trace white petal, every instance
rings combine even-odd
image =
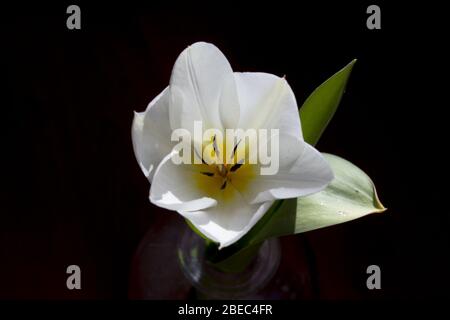
[[[167,87],[155,98],[151,101],[144,112],[139,113],[135,112],[132,127],[132,135],[133,147],[136,158],[144,174],[151,182],[153,175],[153,169],[157,167],[163,158],[171,151],[173,144],[170,140],[171,134],[169,119],[169,92]]]
[[[229,192],[234,192],[233,199],[223,200],[219,200],[216,206],[204,210],[188,212],[178,211],[187,219],[201,232],[210,239],[220,244],[219,249],[230,245],[236,242],[250,230],[263,216],[274,202],[269,202],[252,205],[248,204],[239,192],[231,186],[228,186]]]
[[[252,128],[256,129],[263,128],[267,129],[276,128],[280,130],[280,135],[290,135],[294,137],[302,137],[301,127],[297,103],[292,90],[285,79],[271,74],[263,73],[234,73],[238,94],[240,106],[240,127],[245,129]]]
[[[286,161],[281,160],[279,170],[276,175],[260,175],[254,176],[245,181],[246,176],[239,176],[240,183],[233,183],[236,187],[250,203],[260,203],[277,199],[281,199],[294,198],[307,195],[318,192],[325,188],[334,178],[331,168],[322,155],[313,147],[303,141],[297,140],[301,147],[300,155],[293,163],[289,164],[290,160]]]
[[[219,111],[223,129],[234,129],[238,128],[240,115],[240,109],[239,102],[235,80],[234,76],[231,72],[225,79],[222,87],[219,105]]]
[[[200,173],[200,167],[203,165],[176,164],[172,161],[172,157],[177,153],[174,151],[165,157],[155,172],[150,191],[150,201],[159,206],[171,210],[176,210],[191,211],[204,209],[216,205],[217,201],[209,196],[205,190],[199,187],[199,183],[203,183],[203,179],[213,179]]]
[[[193,132],[193,127],[194,121],[204,121],[203,128],[221,128],[221,124],[219,112],[219,100],[223,82],[227,75],[232,74],[232,69],[226,58],[218,48],[211,44],[202,42],[198,42],[190,46],[183,51],[177,59],[173,68],[170,83],[171,96],[170,114],[170,118],[172,129],[184,128]]]

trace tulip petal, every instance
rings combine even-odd
[[[219,110],[222,126],[225,129],[235,129],[238,127],[240,115],[240,109],[238,95],[234,76],[231,72],[229,75],[225,77],[222,87],[219,104]]]
[[[137,160],[144,174],[151,183],[154,170],[165,156],[170,153],[173,145],[170,139],[171,135],[169,120],[169,91],[167,87],[155,98],[151,101],[144,112],[135,112],[132,127],[132,139],[134,152]]]
[[[300,154],[296,160],[292,162],[290,159],[286,161],[280,160],[280,167],[278,173],[274,175],[260,175],[249,177],[247,182],[245,176],[240,176],[239,183],[234,183],[234,185],[244,196],[248,202],[253,204],[280,199],[286,199],[309,195],[322,190],[333,180],[334,176],[332,171],[329,165],[322,155],[313,147],[301,140],[297,140],[297,143],[300,147]],[[291,142],[286,144],[291,148],[295,149]],[[286,146],[284,142],[279,145]],[[286,153],[281,150],[280,154]]]
[[[177,59],[173,68],[170,83],[171,94],[170,115],[171,125],[172,129],[183,128],[193,132],[194,121],[203,121],[204,128],[221,128],[221,124],[219,112],[219,100],[223,82],[227,75],[232,74],[232,70],[230,65],[226,58],[218,48],[211,44],[202,42],[197,42],[184,50]]]
[[[230,187],[229,192],[233,192],[233,199],[228,201],[222,201],[219,199],[217,205],[204,210],[194,211],[189,212],[183,211],[178,212],[189,220],[200,232],[210,239],[219,243],[219,249],[230,245],[236,242],[250,230],[263,216],[274,202],[268,202],[252,205],[248,204],[242,196],[234,187]]]
[[[159,206],[171,210],[179,210],[188,211],[201,210],[218,204],[216,200],[208,196],[203,189],[198,185],[208,183],[212,178],[201,174],[201,167],[204,165],[179,164],[175,164],[172,160],[177,151],[174,151],[164,158],[156,170],[150,190],[150,201]]]
[[[290,135],[294,137],[302,137],[301,125],[298,115],[298,108],[295,97],[289,85],[285,79],[271,74],[263,73],[234,73],[240,106],[240,120],[239,127],[246,129],[252,128],[255,129],[280,129],[280,135]]]

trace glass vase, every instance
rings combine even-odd
[[[189,228],[186,228],[177,245],[177,259],[180,267],[184,275],[196,290],[196,296],[200,299],[252,299],[256,298],[256,294],[265,287],[277,271],[280,261],[281,253],[279,241],[277,238],[267,240],[255,248],[254,252],[242,259],[238,256],[234,257],[234,265],[241,263],[243,265],[232,271],[225,271],[219,265],[210,261],[208,254],[208,243]]]

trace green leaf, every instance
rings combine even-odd
[[[345,89],[347,82],[356,59],[350,62],[350,63],[327,80],[314,90],[310,96],[306,100],[300,109],[300,116],[304,140],[310,144],[315,145],[333,116],[338,106]]]
[[[272,208],[244,237],[234,244],[223,249],[223,259],[230,259],[229,257],[237,254],[247,247],[261,242],[269,238],[299,233],[330,226],[356,219],[372,213],[382,212],[386,210],[378,198],[374,184],[368,176],[360,169],[347,160],[331,154],[323,154],[333,170],[335,177],[333,181],[322,191],[309,196],[281,201],[277,201]]]
[[[334,172],[335,178],[323,191],[306,197],[285,201],[286,203],[265,227],[254,241],[260,241],[269,237],[285,235],[295,233],[299,233],[334,225],[356,219],[371,213],[382,212],[386,210],[378,198],[375,186],[369,177],[360,169],[347,160],[331,154],[323,154]]]

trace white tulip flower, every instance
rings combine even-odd
[[[198,42],[185,49],[176,60],[172,73],[169,86],[153,99],[144,112],[135,114],[132,127],[132,136],[134,151],[139,165],[151,184],[150,201],[156,205],[177,212],[187,219],[208,238],[219,243],[220,249],[233,244],[249,231],[264,215],[277,199],[295,198],[318,192],[325,188],[333,179],[333,172],[323,156],[313,147],[303,140],[298,108],[293,92],[285,79],[268,73],[233,72],[229,63],[220,50],[212,44]],[[173,158],[178,155],[175,142],[171,140],[172,131],[181,128],[194,134],[194,126],[199,120],[206,129],[213,128],[223,132],[227,129],[278,130],[279,148],[279,167],[276,174],[264,175],[258,170],[262,164],[249,164],[240,162],[217,164],[207,161],[200,164],[176,164]]]

